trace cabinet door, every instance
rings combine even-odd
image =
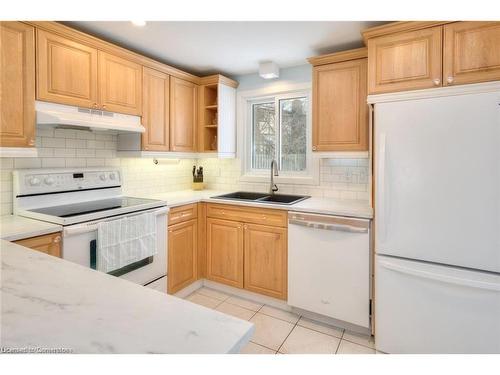
[[[395,91],[401,91],[419,89],[441,86],[442,68],[442,27],[438,26],[425,29],[368,39],[368,90],[370,94]]]
[[[20,22],[0,22],[0,31],[1,35],[0,46],[0,121],[0,147],[34,147],[35,117],[35,51],[34,28]]]
[[[195,219],[189,221],[173,225],[168,228],[168,293],[172,294],[184,288],[189,285],[197,279],[197,240],[198,236],[197,227],[197,220]]]
[[[184,151],[189,152],[195,151],[196,132],[197,92],[197,85],[179,78],[171,77],[170,84],[171,85],[170,96],[171,103],[170,108],[170,147],[171,151]]]
[[[88,46],[42,30],[37,30],[37,99],[69,105],[92,108],[97,107],[97,50]]]
[[[148,68],[143,68],[143,108],[142,123],[147,131],[142,134],[142,149],[150,151],[169,151],[169,105],[170,81],[168,75]]]
[[[283,228],[272,227],[250,224],[245,224],[244,229],[244,257],[245,261],[244,274],[244,288],[251,291],[281,299],[287,299],[287,230]]]
[[[142,115],[142,66],[136,63],[111,54],[99,51],[99,101],[101,109],[108,111],[134,115]]]
[[[367,59],[359,59],[350,61],[314,67],[313,74],[313,151],[359,151],[368,149],[368,123],[366,99],[367,95]]]
[[[243,288],[243,229],[242,224],[238,222],[207,218],[207,278],[222,283],[235,287]]]
[[[488,81],[500,80],[500,22],[458,22],[444,25],[444,46],[443,77],[445,85],[461,84]]]
[[[45,253],[52,256],[61,257],[61,233],[53,233],[55,234],[44,235],[16,241],[14,241],[15,243],[32,249],[38,251]]]

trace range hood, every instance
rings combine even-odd
[[[58,104],[39,101],[36,101],[35,105],[36,111],[36,121],[38,125],[66,126],[88,128],[95,130],[113,130],[117,131],[141,133],[145,132],[145,128],[141,124],[141,117],[132,115],[128,115],[105,111]]]

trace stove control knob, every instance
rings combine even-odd
[[[114,173],[110,173],[109,177],[111,180],[115,180],[116,179],[116,175]]]
[[[35,177],[31,177],[29,181],[29,184],[32,186],[39,186],[41,182],[39,178]]]
[[[100,180],[105,181],[107,178],[108,177],[104,174],[102,174],[99,176]]]
[[[44,180],[45,184],[49,185],[49,186],[54,184],[55,182],[54,178],[49,176],[50,177],[46,177]]]

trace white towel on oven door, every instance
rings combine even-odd
[[[97,243],[97,270],[107,273],[121,268],[133,263],[154,255],[157,253],[156,238],[156,215],[153,213],[145,213],[114,220],[105,221],[98,223]]]

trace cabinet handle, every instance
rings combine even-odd
[[[59,243],[61,241],[61,237],[60,236],[56,236],[53,240],[54,243]]]
[[[262,215],[262,218],[263,220],[267,220],[267,217],[264,215]]]
[[[102,105],[102,109],[105,109],[106,107],[106,105]]]
[[[438,78],[437,78],[433,80],[433,82],[435,86],[439,86],[441,82],[442,81]]]
[[[31,145],[31,146],[35,144],[35,141],[32,137],[29,141],[29,145]]]
[[[452,84],[454,81],[454,77],[452,76],[448,76],[447,78],[447,82],[448,84]]]
[[[98,108],[98,104],[96,103],[94,103],[93,106],[96,110]]]

